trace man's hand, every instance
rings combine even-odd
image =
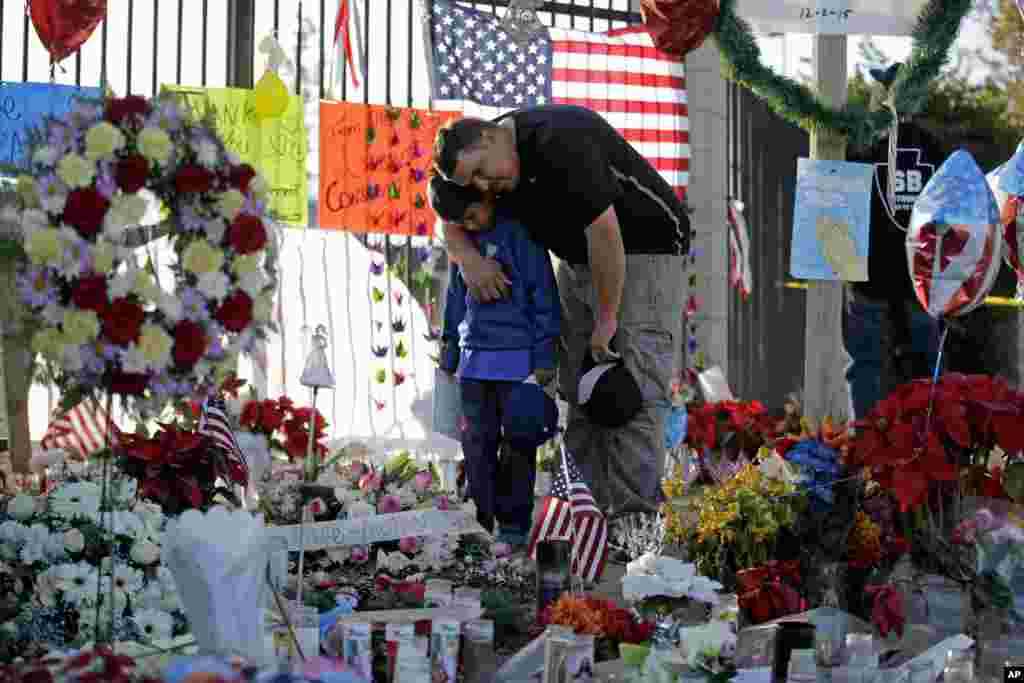
[[[483,257],[477,253],[463,258],[461,266],[463,275],[471,295],[475,300],[485,303],[499,300],[508,296],[511,284],[500,263],[493,259]]]
[[[610,344],[617,331],[617,321],[615,318],[599,319],[595,324],[590,343],[590,351],[595,362],[599,364],[619,359],[619,355],[610,349]]]

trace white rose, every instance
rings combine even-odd
[[[82,552],[85,546],[85,538],[82,532],[76,528],[72,528],[65,532],[63,536],[63,544],[66,551],[71,554],[76,554]]]
[[[35,499],[29,495],[19,494],[8,503],[7,513],[19,521],[26,521],[32,518],[35,513]]]
[[[131,560],[137,564],[144,566],[152,565],[158,561],[160,556],[160,550],[158,546],[148,541],[142,541],[133,544],[130,554]]]

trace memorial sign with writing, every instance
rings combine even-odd
[[[902,36],[910,35],[926,0],[737,0],[735,13],[749,23],[752,30],[758,33],[777,33],[864,34]]]
[[[303,542],[299,543],[300,525],[269,527],[271,534],[285,538],[290,551],[298,551],[303,547],[308,551],[344,546],[369,545],[375,543],[399,540],[406,537],[435,536],[446,534],[486,534],[473,515],[464,511],[419,510],[389,514],[384,514],[318,523],[307,524],[302,532]]]
[[[27,143],[30,130],[42,126],[45,117],[62,117],[70,111],[76,98],[99,99],[103,96],[100,88],[28,82],[19,83],[0,82],[0,165],[26,170],[29,164]]]
[[[432,146],[436,132],[446,121],[459,117],[458,113],[336,102],[322,101],[320,109],[320,226],[362,233],[370,232],[404,235],[432,236],[436,217],[428,205],[427,188]]]
[[[309,195],[307,173],[308,143],[302,100],[297,96],[290,96],[287,109],[280,117],[263,119],[256,115],[254,90],[227,88],[205,88],[164,85],[163,91],[177,95],[189,110],[197,117],[203,117],[212,112],[217,132],[227,147],[264,176],[269,188],[269,210],[275,220],[285,224],[304,227],[308,224],[308,199]]]

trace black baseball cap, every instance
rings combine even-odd
[[[439,175],[433,175],[429,181],[428,194],[429,204],[436,214],[443,220],[450,223],[461,223],[469,206],[482,201],[482,194],[473,187],[463,187],[446,180]]]
[[[643,399],[641,391],[635,379],[622,360],[597,364],[588,351],[581,368],[578,389],[577,402],[592,423],[603,427],[617,428],[629,423],[642,409]]]

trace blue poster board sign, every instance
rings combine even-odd
[[[103,96],[101,88],[42,83],[0,82],[0,166],[13,166],[26,169],[29,161],[27,147],[29,131],[42,125],[44,117],[62,116],[70,111],[76,98],[87,98],[98,99]]]

